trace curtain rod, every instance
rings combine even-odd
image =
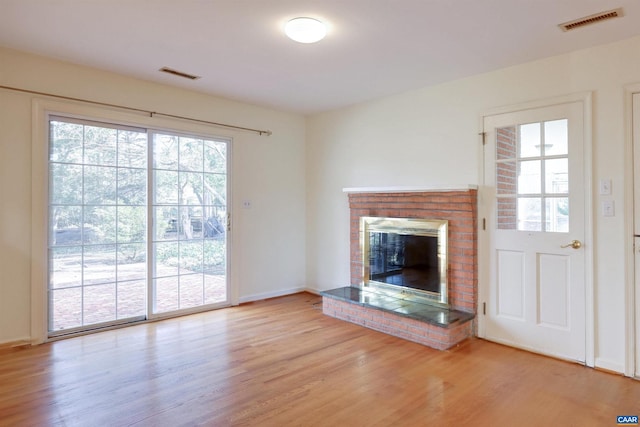
[[[86,103],[138,112],[148,114],[150,117],[159,116],[190,121],[200,123],[212,125],[231,129],[247,131],[256,133],[261,136],[272,136],[272,130],[264,130],[245,127],[221,123],[176,115],[158,112],[114,104],[95,101],[79,98],[72,97],[25,89],[0,85],[0,89],[8,90],[32,94],[57,98],[66,100],[83,102]]]

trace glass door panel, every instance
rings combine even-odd
[[[50,122],[49,165],[49,279],[48,283],[49,319],[49,335],[64,334],[96,325],[125,321],[146,315],[146,300],[143,285],[146,278],[146,166],[147,160],[146,131],[97,123],[76,121],[65,118],[52,118]]]
[[[153,164],[152,211],[154,228],[152,233],[153,245],[151,308],[153,314],[158,314],[197,307],[208,304],[221,303],[227,301],[226,252],[227,161],[227,142],[201,139],[176,135],[154,133],[152,137]]]

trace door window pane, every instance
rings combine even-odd
[[[185,274],[198,273],[202,272],[203,254],[203,243],[201,239],[180,242],[180,274]]]
[[[118,168],[117,187],[117,203],[121,205],[135,205],[146,206],[147,171],[143,169]]]
[[[190,165],[197,166],[197,170],[202,171],[203,169],[203,141],[197,139],[185,137],[179,137],[179,146],[180,164],[183,165],[187,164]]]
[[[142,206],[117,206],[117,233],[118,243],[143,242],[146,240],[146,207]]]
[[[178,233],[180,229],[178,219],[178,208],[175,206],[158,206],[153,208],[153,214],[155,219],[154,224],[154,231],[153,236],[156,241],[169,240],[178,240]]]
[[[540,123],[533,123],[519,126],[520,132],[520,138],[518,146],[519,157],[522,158],[539,156],[541,154],[540,150],[541,140]]]
[[[120,244],[117,248],[117,278],[118,282],[146,279],[146,243],[135,243],[133,244]]]
[[[569,232],[569,208],[568,155],[568,119],[561,119],[552,121],[515,125],[496,129],[496,187],[497,215],[496,228],[506,230],[561,232]]]
[[[92,324],[116,320],[116,312],[117,308],[116,299],[116,287],[115,283],[104,284],[84,287],[83,306],[83,324]]]
[[[84,164],[89,165],[95,165],[116,166],[117,156],[117,131],[116,129],[93,126],[84,126]]]
[[[204,172],[210,172],[226,174],[226,143],[215,141],[204,141]]]
[[[517,207],[518,211],[518,230],[527,231],[542,231],[541,198],[519,198]]]
[[[82,309],[83,303],[82,287],[75,287],[66,289],[49,289],[49,330],[55,331],[78,327],[83,325],[82,315],[83,313]]]
[[[204,286],[203,282],[204,278],[201,274],[189,274],[180,276],[179,287],[179,306],[182,308],[190,308],[199,306],[204,303]]]
[[[502,161],[497,163],[496,184],[497,194],[501,195],[506,194],[516,194],[518,190],[517,185],[517,163],[515,161]]]
[[[74,287],[82,282],[82,246],[53,247],[49,251],[49,288],[54,289]]]
[[[121,130],[118,133],[118,165],[122,168],[139,168],[146,171],[147,161],[147,134],[142,132]]]
[[[500,229],[517,229],[517,197],[509,197],[507,198],[498,198],[497,201],[498,204],[497,209],[497,227]]]
[[[113,205],[116,203],[117,171],[115,167],[88,166],[84,166],[84,205]]]
[[[114,206],[85,206],[83,210],[84,212],[84,226],[83,230],[84,242],[88,244],[97,244],[116,243],[117,208]]]
[[[86,245],[83,249],[83,285],[88,285],[112,282],[116,279],[116,245]]]
[[[523,161],[518,163],[518,182],[517,189],[518,194],[535,194],[540,193],[541,185],[541,163],[538,159],[534,161]]]
[[[79,245],[83,243],[82,214],[82,206],[60,206],[55,206],[50,209],[49,226],[49,241],[51,246],[62,246]]]
[[[79,124],[60,122],[56,122],[55,125],[50,127],[49,158],[55,165],[59,163],[70,163],[83,164],[83,126]]]
[[[172,276],[174,277],[158,278],[153,280],[154,292],[153,310],[157,313],[161,313],[178,310],[180,308],[179,303],[179,288],[178,284],[179,280],[178,276]]]
[[[153,165],[155,169],[178,170],[179,155],[178,136],[164,135],[159,134],[154,136],[152,143],[153,143]]]
[[[51,162],[49,165],[49,195],[50,203],[55,206],[74,205],[78,206],[82,204],[83,197],[82,188],[82,183],[83,167],[79,165],[75,165]]]
[[[178,275],[179,259],[179,246],[178,242],[160,242],[153,245],[154,249],[153,256],[154,254],[154,270],[155,272],[154,277],[161,277],[174,276]]]
[[[162,204],[173,205],[177,204],[180,186],[179,183],[179,176],[177,171],[172,171],[154,170],[154,199],[156,204]]]
[[[568,155],[568,119],[563,119],[561,120],[549,121],[544,123],[545,133],[545,154],[549,156],[552,155]]]
[[[124,319],[139,316],[144,316],[146,313],[146,305],[147,285],[146,280],[135,280],[133,281],[119,281],[117,284],[117,311],[116,315],[118,319]]]
[[[545,208],[546,218],[546,231],[555,232],[569,232],[569,200],[565,196],[560,198],[548,198],[545,200],[546,204]]]
[[[560,158],[558,159],[545,160],[545,192],[549,194],[568,194],[568,158]]]

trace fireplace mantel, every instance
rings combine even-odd
[[[343,193],[411,193],[434,192],[445,192],[458,191],[477,190],[479,186],[470,184],[468,185],[462,185],[444,186],[432,187],[410,186],[400,186],[378,187],[353,187],[343,188]]]

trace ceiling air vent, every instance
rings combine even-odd
[[[162,67],[159,71],[177,76],[185,78],[192,80],[196,80],[201,78],[201,77],[172,69],[168,67]]]
[[[615,9],[598,13],[565,23],[559,24],[559,26],[564,32],[588,25],[623,16],[622,8]]]

